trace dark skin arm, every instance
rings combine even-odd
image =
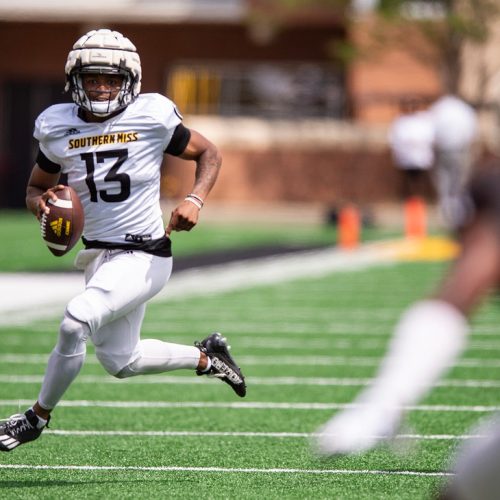
[[[500,239],[496,221],[489,215],[481,215],[466,228],[461,240],[462,248],[461,253],[448,272],[434,297],[452,304],[468,318],[485,296],[500,284]]]
[[[190,160],[196,162],[195,180],[191,192],[205,200],[214,185],[220,170],[222,159],[220,154],[215,145],[198,132],[191,130],[191,138],[185,150],[179,157],[185,160]],[[197,224],[200,210],[194,203],[184,200],[173,210],[169,223],[166,229],[165,233],[168,237],[172,231],[189,231]]]
[[[56,192],[65,186],[58,184],[60,174],[50,174],[41,169],[38,164],[35,163],[28,182],[26,193],[26,204],[28,209],[39,219],[43,213],[48,213],[49,209],[46,204],[46,202],[49,198],[55,201],[57,198]]]
[[[215,146],[198,132],[191,130],[191,138],[180,158],[196,162],[195,180],[191,192],[205,200],[216,181],[220,168],[222,160],[219,152]],[[49,209],[46,204],[47,199],[57,200],[56,192],[65,186],[57,184],[61,175],[47,173],[35,163],[28,183],[26,197],[26,204],[29,210],[39,219],[44,212],[48,213]],[[165,232],[168,237],[172,231],[190,231],[198,221],[200,209],[193,203],[184,200],[173,210],[170,220]]]

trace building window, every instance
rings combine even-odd
[[[174,65],[168,73],[166,94],[174,101],[182,113],[228,116],[257,116],[269,118],[305,118],[309,117],[336,118],[346,118],[345,89],[343,73],[329,65],[311,62],[293,63],[247,63],[243,64],[223,63],[204,64],[187,62]]]

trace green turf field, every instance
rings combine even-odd
[[[488,302],[476,316],[470,348],[447,378],[455,382],[438,387],[421,403],[429,406],[410,412],[407,433],[409,437],[393,449],[386,447],[354,458],[318,459],[310,451],[309,436],[334,413],[335,404],[348,403],[374,373],[397,316],[407,304],[431,290],[443,268],[443,263],[406,263],[353,272],[334,273],[323,278],[298,281],[216,295],[150,304],[142,335],[188,344],[216,329],[227,335],[248,380],[248,397],[238,399],[226,385],[216,380],[204,380],[186,371],[119,381],[105,374],[90,349],[84,369],[54,413],[50,432],[45,432],[39,441],[0,455],[0,498],[131,498],[190,498],[427,499],[443,483],[450,454],[475,421],[499,406],[500,341],[496,338],[500,316],[499,306]],[[19,411],[36,398],[47,356],[55,340],[58,318],[33,324],[0,329],[0,413],[5,416]]]
[[[336,244],[336,229],[326,225],[298,225],[271,223],[259,226],[252,224],[230,224],[207,222],[203,221],[189,233],[184,232],[172,234],[174,256],[185,256],[228,249],[256,247],[263,245],[286,245],[295,246]],[[15,271],[33,271],[37,270],[52,271],[69,270],[73,268],[73,261],[78,249],[83,247],[79,244],[69,253],[62,257],[54,257],[44,245],[36,219],[26,211],[10,211],[2,210],[0,214],[0,241],[2,241],[2,250],[0,254],[0,272]],[[365,228],[362,233],[362,240],[366,241],[395,236],[396,231],[380,228]]]

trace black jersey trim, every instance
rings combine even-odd
[[[190,140],[191,136],[191,131],[180,122],[175,129],[169,144],[165,152],[174,156],[178,156],[182,154],[185,150]]]
[[[171,240],[165,236],[157,239],[127,243],[104,242],[97,240],[88,240],[84,237],[81,238],[86,248],[112,249],[116,249],[132,251],[137,250],[152,254],[156,256],[165,257],[172,257],[171,244]]]
[[[53,174],[59,173],[61,170],[61,166],[55,163],[48,159],[44,153],[39,148],[37,156],[36,162],[42,170],[48,173]]]

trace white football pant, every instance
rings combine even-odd
[[[195,347],[174,344],[152,339],[140,340],[140,334],[147,301],[159,292],[169,279],[172,269],[172,258],[159,257],[140,251],[106,250],[83,250],[77,255],[76,266],[85,269],[86,290],[69,302],[60,330],[58,342],[50,358],[38,402],[43,408],[52,409],[78,374],[85,358],[85,343],[88,337],[94,343],[97,358],[109,373],[120,378],[150,373],[158,373],[183,368],[196,369],[200,359],[200,351]]]

